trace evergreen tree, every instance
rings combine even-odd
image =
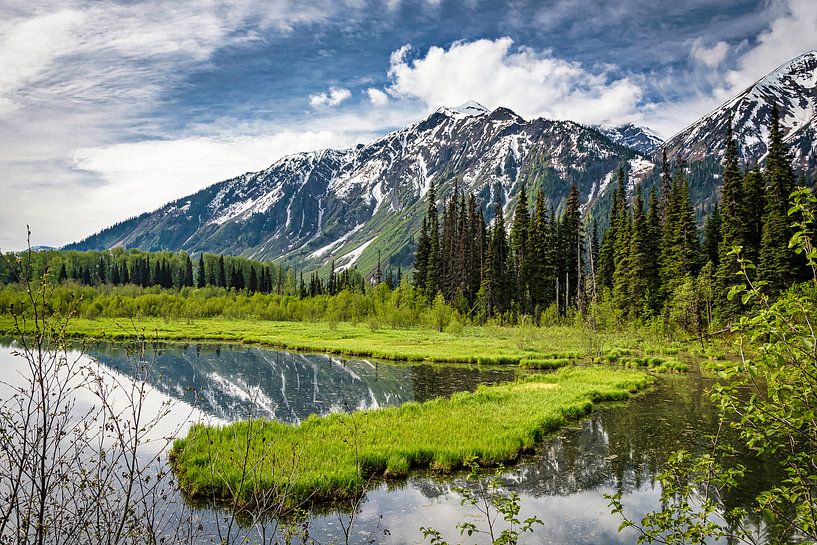
[[[670,291],[674,288],[678,281],[688,274],[694,274],[697,268],[698,260],[698,234],[693,211],[689,199],[687,178],[684,171],[685,166],[679,162],[675,175],[663,231],[662,244],[661,273],[661,282],[664,289]]]
[[[548,214],[542,189],[538,189],[536,196],[532,219],[528,233],[527,251],[528,255],[526,272],[530,304],[536,313],[537,319],[546,302],[547,287],[546,270],[546,261],[548,253]]]
[[[495,208],[495,217],[489,240],[483,275],[483,287],[486,299],[486,312],[489,317],[505,312],[509,309],[510,297],[508,281],[508,266],[511,264],[502,208],[497,197]]]
[[[58,275],[58,283],[62,283],[66,281],[68,277],[66,266],[64,262],[62,262],[60,267]]]
[[[662,227],[665,223],[670,204],[670,198],[673,185],[673,181],[671,175],[666,153],[666,148],[662,148],[661,180],[660,205],[660,217]]]
[[[528,307],[527,295],[528,291],[528,277],[530,266],[529,262],[528,247],[530,220],[526,191],[523,184],[518,197],[510,235],[510,244],[516,281],[514,298],[519,304],[521,313],[527,313]]]
[[[647,228],[645,235],[646,253],[645,274],[648,289],[647,304],[651,312],[659,311],[661,290],[660,283],[660,260],[662,231],[660,203],[657,194],[655,184],[650,188],[649,209],[646,220]]]
[[[97,269],[97,279],[99,284],[104,284],[107,282],[106,265],[105,261],[101,255],[98,260]]]
[[[441,264],[442,258],[440,244],[439,224],[436,205],[436,196],[432,191],[433,185],[429,192],[428,231],[429,243],[428,262],[426,274],[425,286],[426,296],[429,301],[432,301],[437,292],[441,291]]]
[[[615,248],[619,225],[619,216],[624,213],[626,208],[625,177],[623,168],[621,165],[618,170],[617,185],[612,197],[608,227],[604,234],[599,254],[598,277],[600,286],[611,290],[613,286],[613,276],[615,268]]]
[[[228,279],[226,274],[224,258],[223,256],[219,256],[217,272],[218,286],[226,288]]]
[[[743,179],[743,197],[742,216],[741,220],[746,227],[743,255],[753,263],[757,264],[759,260],[763,223],[759,220],[764,216],[765,204],[765,188],[763,176],[758,167],[751,170],[747,169]]]
[[[636,188],[636,197],[633,205],[632,222],[630,233],[628,262],[629,268],[628,273],[630,278],[629,285],[629,310],[634,316],[643,317],[648,313],[650,292],[647,273],[649,266],[648,259],[649,246],[648,241],[650,228],[644,210],[641,187]]]
[[[196,284],[198,288],[203,288],[206,284],[206,277],[205,266],[202,252],[199,257],[198,266],[197,271]]]
[[[766,192],[758,270],[759,277],[767,282],[772,291],[777,292],[789,286],[795,278],[795,269],[793,255],[788,246],[791,235],[790,220],[788,216],[789,197],[794,188],[794,175],[788,155],[782,140],[779,123],[779,114],[776,104],[772,110],[769,138],[770,141],[765,174]]]
[[[578,307],[578,296],[581,292],[581,271],[582,267],[581,258],[584,252],[583,243],[583,237],[581,231],[580,198],[575,183],[571,188],[566,201],[564,217],[562,223],[563,244],[564,252],[563,260],[565,267],[566,284],[565,289],[567,305]]]
[[[731,287],[735,282],[739,267],[736,256],[730,254],[734,246],[745,246],[745,234],[744,230],[746,225],[744,216],[745,204],[741,176],[738,163],[738,149],[734,140],[730,117],[727,128],[724,157],[723,184],[721,193],[720,216],[720,227],[721,237],[716,259],[709,257],[717,266],[716,273],[719,297],[718,304],[719,314],[723,317],[729,318],[736,310],[738,300],[728,301],[727,295]],[[711,242],[707,237],[706,241],[708,254]]]
[[[258,291],[258,278],[255,266],[250,265],[249,270],[249,276],[247,286],[247,288],[250,293],[254,293]]]
[[[722,225],[719,204],[716,202],[711,213],[708,216],[704,226],[704,262],[711,262],[716,269],[721,261],[719,256],[721,247],[722,236]]]

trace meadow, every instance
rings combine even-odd
[[[371,477],[402,478],[415,469],[426,468],[443,473],[454,471],[473,458],[480,466],[494,466],[516,461],[523,453],[530,452],[545,435],[590,412],[595,403],[626,399],[649,386],[654,378],[640,371],[596,366],[592,367],[567,367],[551,374],[530,376],[510,384],[480,387],[473,393],[464,392],[418,404],[413,402],[396,407],[310,417],[297,426],[264,419],[246,420],[223,426],[194,425],[186,437],[176,440],[169,457],[183,490],[193,501],[229,501],[239,505],[264,508],[259,499],[280,501],[269,496],[269,492],[286,490],[286,500],[293,503],[334,501],[360,494]]]
[[[527,325],[505,326],[490,324],[480,326],[464,325],[450,326],[443,331],[422,327],[393,328],[377,327],[362,323],[303,322],[216,318],[186,319],[169,319],[145,317],[137,319],[100,317],[95,319],[73,318],[67,323],[66,335],[74,338],[129,341],[140,338],[150,341],[206,341],[254,344],[290,350],[327,353],[362,358],[372,358],[395,361],[422,361],[446,363],[516,364],[535,369],[557,368],[575,361],[619,363],[631,362],[621,354],[673,354],[692,347],[671,342],[633,330],[621,331],[614,330],[594,331],[582,325],[567,325],[540,327]],[[15,324],[11,315],[0,315],[0,335],[14,335]]]

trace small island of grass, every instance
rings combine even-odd
[[[288,502],[331,501],[361,493],[367,480],[374,476],[405,477],[410,470],[426,468],[441,472],[451,472],[473,457],[483,467],[513,462],[522,454],[531,450],[545,435],[590,412],[595,402],[624,400],[651,384],[651,376],[637,371],[596,367],[566,367],[552,374],[535,376],[510,384],[481,387],[474,393],[465,392],[419,404],[412,402],[396,407],[310,417],[298,426],[262,419],[247,420],[223,426],[194,425],[186,437],[175,441],[170,456],[181,487],[191,499],[206,501],[233,501],[243,506],[271,497],[268,492],[286,490]]]

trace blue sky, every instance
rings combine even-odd
[[[472,98],[489,107],[505,106],[528,118],[543,116],[596,124],[638,123],[668,137],[787,60],[817,46],[817,3],[812,0],[690,0],[554,1],[345,0],[294,2],[283,0],[190,0],[98,1],[0,0],[0,249],[18,249],[24,241],[25,223],[31,224],[35,244],[60,245],[228,177],[263,168],[287,153],[362,143],[419,119],[442,105],[454,106]]]

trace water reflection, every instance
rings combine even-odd
[[[480,384],[512,381],[517,375],[508,367],[441,366],[424,364],[406,365],[388,364],[364,360],[352,360],[326,355],[293,353],[246,346],[190,345],[160,345],[145,353],[145,358],[152,363],[152,385],[165,394],[190,404],[209,415],[228,420],[242,419],[252,415],[263,416],[291,423],[298,423],[312,414],[326,414],[333,411],[372,408],[401,404],[408,401],[423,401],[458,391],[473,390]],[[99,344],[88,353],[105,365],[127,374],[132,368],[128,361],[129,347],[115,344]]]

